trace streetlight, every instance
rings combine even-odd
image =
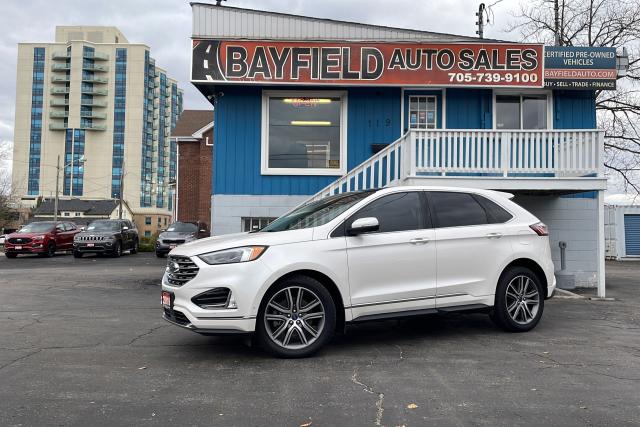
[[[73,165],[76,161],[82,164],[86,162],[86,159],[84,155],[79,158],[80,159],[73,160],[61,167],[60,164],[60,155],[57,156],[56,175],[56,191],[54,205],[54,222],[57,222],[58,216],[59,187],[59,180],[60,170]],[[72,170],[72,175],[74,174]],[[73,175],[72,179],[73,180]]]

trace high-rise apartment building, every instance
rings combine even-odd
[[[175,143],[168,138],[182,110],[182,93],[175,80],[169,78],[164,70],[156,66],[148,45],[129,43],[116,27],[56,27],[55,43],[20,43],[18,51],[16,108],[12,181],[13,191],[26,205],[35,204],[40,197],[55,196],[58,155],[60,160],[60,197],[117,199],[121,195],[138,218],[169,216],[171,212],[177,161]]]

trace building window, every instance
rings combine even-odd
[[[64,212],[64,216],[66,217],[70,216],[70,213],[68,212]]]
[[[78,213],[77,211],[75,214],[76,217],[79,217],[80,215],[79,211]]]
[[[409,96],[409,123],[411,129],[435,129],[437,121],[436,96]]]
[[[144,236],[147,237],[151,237],[151,231],[147,230],[144,231]]]
[[[340,175],[346,172],[346,154],[345,137],[346,121],[345,94],[341,92],[311,92],[265,91],[263,97],[262,174],[301,175]]]
[[[152,221],[152,218],[150,217],[145,217],[145,224],[147,225],[151,225]]]
[[[547,129],[548,125],[548,98],[546,94],[516,95],[506,95],[496,95],[495,100],[495,111],[496,129]]]
[[[111,194],[113,198],[119,198],[122,187],[122,181],[124,177],[123,165],[124,161],[125,128],[126,86],[127,58],[127,49],[123,48],[116,48],[115,80],[114,109],[114,128],[113,137]]]
[[[44,80],[45,52],[45,48],[41,47],[35,47],[33,54],[31,116],[30,136],[29,145],[29,154],[27,191],[29,195],[39,195],[41,148],[42,123]]]
[[[261,229],[276,219],[272,217],[242,217],[242,231],[247,232],[259,230]]]

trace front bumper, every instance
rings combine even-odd
[[[203,334],[251,333],[255,331],[256,318],[265,285],[268,281],[272,273],[260,259],[251,262],[221,265],[208,265],[195,256],[189,258],[199,267],[199,271],[193,279],[181,286],[173,286],[168,283],[166,272],[162,282],[162,290],[172,293],[171,307],[164,307],[163,318],[173,324]],[[203,308],[193,303],[192,298],[212,289],[223,287],[229,289],[237,308]]]
[[[73,247],[74,251],[85,253],[106,253],[114,251],[114,246],[113,242],[74,242]]]
[[[5,253],[26,254],[37,254],[46,252],[45,246],[41,243],[30,243],[22,245],[17,245],[13,244],[5,243],[4,249]],[[21,249],[16,249],[19,247]]]

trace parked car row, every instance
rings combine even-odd
[[[35,254],[46,257],[52,257],[57,251],[72,251],[75,258],[79,258],[88,253],[102,254],[118,257],[127,251],[131,254],[136,254],[139,249],[140,240],[138,232],[135,226],[130,220],[124,219],[95,220],[84,229],[71,222],[63,221],[47,221],[30,223],[13,233],[3,236],[5,243],[5,254],[7,258],[15,258],[21,254]],[[160,234],[156,243],[156,255],[161,258],[178,245],[208,236],[208,232],[196,223],[175,222]]]
[[[137,252],[139,241],[137,230],[130,220],[98,220],[89,224],[85,231],[73,223],[65,221],[46,221],[29,223],[15,232],[5,236],[5,257],[14,258],[21,254],[35,254],[46,257],[51,257],[58,251],[72,251],[75,257],[81,257],[85,253],[97,253],[108,254],[116,257],[122,255],[123,251],[129,250],[132,254]]]

